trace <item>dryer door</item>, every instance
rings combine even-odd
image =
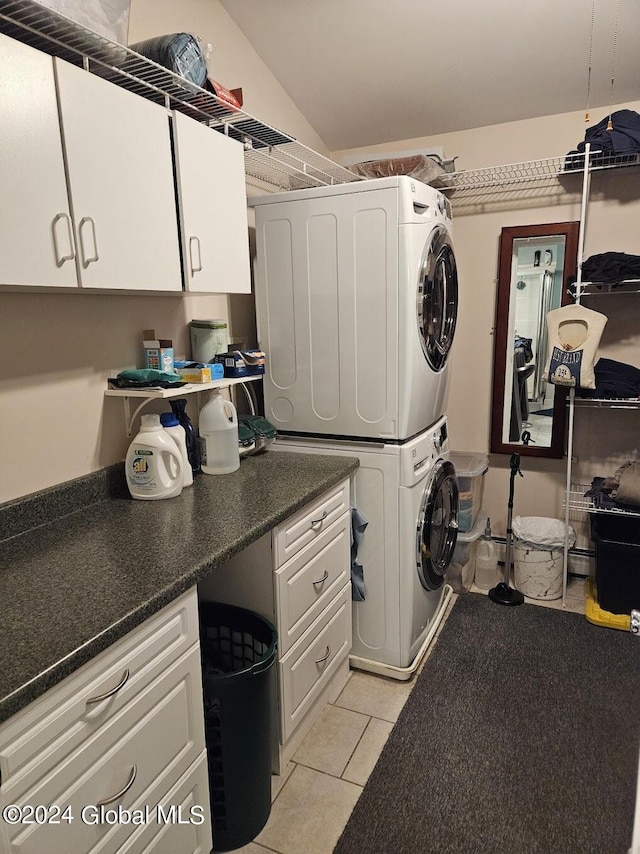
[[[421,584],[427,590],[437,590],[443,585],[456,543],[458,527],[458,486],[454,467],[451,462],[441,459],[436,463],[425,488],[417,521],[417,569]]]
[[[440,371],[444,368],[453,341],[457,319],[458,299],[458,283],[456,263],[452,243],[446,228],[440,224],[433,229],[425,246],[421,261],[417,292],[417,312],[419,336],[424,355],[433,371]]]

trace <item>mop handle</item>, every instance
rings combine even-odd
[[[508,513],[506,535],[505,560],[504,575],[504,584],[509,587],[511,561],[512,539],[512,529],[511,525],[514,493],[514,485],[516,474],[523,476],[520,467],[520,454],[514,453],[511,458],[510,465],[511,470],[510,481],[510,486],[508,504]]]
[[[524,477],[520,469],[520,454],[514,453],[511,458],[510,466],[511,470],[510,483],[510,487],[508,505],[509,509],[513,509],[514,487],[514,482],[517,473],[522,477]],[[511,520],[509,519],[509,525]]]

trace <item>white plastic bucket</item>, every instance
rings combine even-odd
[[[563,566],[563,549],[555,549],[514,539],[513,547],[514,559],[514,577],[515,587],[526,597],[539,600],[551,600],[560,598],[562,594]]]
[[[513,522],[513,533],[514,579],[515,587],[526,597],[538,600],[553,600],[562,597],[563,577],[565,524],[559,520],[545,517],[516,517]],[[575,532],[569,526],[569,547],[575,543]]]

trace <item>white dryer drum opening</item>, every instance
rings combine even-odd
[[[453,464],[446,460],[439,460],[436,464],[424,493],[417,522],[417,553],[416,557],[417,569],[421,584],[426,590],[435,591],[443,585],[456,543],[458,526],[458,488],[456,474]]]
[[[419,274],[417,292],[417,310],[419,338],[425,356],[431,368],[437,372],[444,368],[453,342],[457,320],[458,300],[458,285],[457,268],[452,244],[447,229],[442,225],[438,225],[432,231],[423,252]]]

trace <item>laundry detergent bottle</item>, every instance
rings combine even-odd
[[[164,429],[174,440],[182,456],[183,472],[183,487],[189,486],[193,484],[193,474],[188,455],[186,440],[186,433],[184,428],[179,422],[174,412],[168,412],[160,414],[160,421]]]
[[[149,500],[175,497],[181,493],[183,486],[183,460],[182,455],[175,441],[161,425],[159,414],[142,415],[140,430],[128,449],[125,461],[125,471],[128,489],[132,497],[136,499]]]
[[[478,543],[476,556],[475,583],[478,588],[487,590],[494,587],[499,582],[498,573],[498,559],[497,548],[492,538],[490,523],[490,518],[487,519],[485,531]]]
[[[169,399],[169,404],[179,423],[185,431],[187,452],[192,471],[194,475],[200,471],[200,456],[199,443],[196,431],[186,411],[187,401],[185,398]]]
[[[226,474],[236,471],[240,465],[238,426],[237,413],[232,403],[222,397],[220,389],[214,389],[210,398],[200,412],[199,424],[201,467],[202,471],[207,474]]]

